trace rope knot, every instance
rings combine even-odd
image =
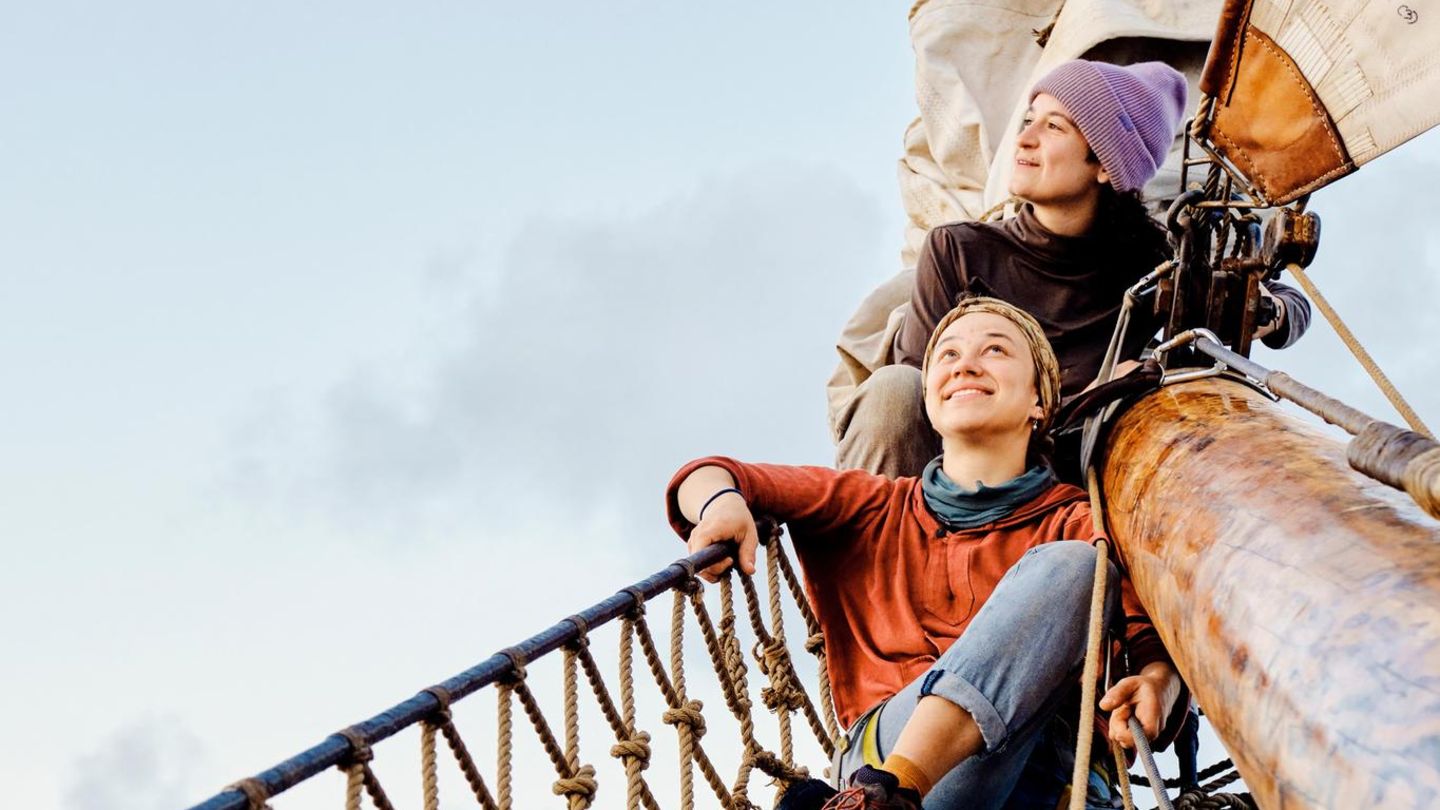
[[[817,632],[806,639],[803,645],[804,650],[813,655],[818,655],[823,652],[825,637],[823,632]]]
[[[444,686],[436,685],[421,690],[421,694],[429,694],[438,702],[438,708],[433,711],[427,721],[434,726],[446,725],[451,722],[452,717],[450,707],[452,697],[449,691]]]
[[[700,592],[701,584],[697,576],[697,570],[695,564],[686,559],[677,560],[675,564],[682,568],[685,573],[685,577],[681,582],[674,586],[675,590],[683,594],[692,595]]]
[[[230,785],[227,789],[241,791],[247,798],[247,810],[271,810],[271,806],[267,802],[269,795],[268,791],[264,784],[254,777],[250,777]]]
[[[578,649],[590,646],[588,637],[589,623],[583,616],[577,614],[566,618],[575,628],[577,632],[577,636],[569,645],[574,649]]]
[[[783,638],[773,637],[769,642],[763,644],[758,642],[752,650],[752,654],[755,658],[762,674],[785,673],[785,665],[789,659],[789,653]]]
[[[808,769],[791,766],[786,764],[773,753],[766,750],[757,750],[747,755],[746,759],[755,767],[773,778],[784,785],[809,778],[809,773]]]
[[[502,677],[502,682],[515,683],[525,680],[527,675],[526,668],[526,657],[517,647],[511,647],[500,651],[499,655],[503,655],[511,661],[511,670]]]
[[[338,734],[346,739],[350,746],[350,751],[343,762],[344,766],[362,765],[373,760],[374,756],[373,751],[365,739],[364,735],[353,726],[342,730]]]
[[[641,770],[648,768],[651,752],[649,744],[650,736],[647,732],[640,731],[630,738],[619,742],[611,748],[610,755],[618,759],[632,759],[638,762]]]
[[[632,604],[626,611],[625,615],[630,618],[635,619],[644,615],[646,611],[646,597],[643,591],[636,586],[629,586],[617,592],[627,594],[632,598]]]
[[[734,682],[739,682],[744,678],[747,671],[743,652],[735,635],[733,627],[725,627],[722,622],[721,633],[721,645],[722,659],[725,666],[727,676]]]
[[[773,714],[782,711],[793,712],[804,706],[803,694],[789,683],[782,686],[764,687],[761,691],[762,702]]]
[[[1433,448],[1410,459],[1403,470],[1402,481],[1404,488],[1421,507],[1433,517],[1440,517],[1440,448]]]
[[[662,722],[668,725],[689,727],[697,739],[703,736],[706,730],[705,718],[702,713],[703,705],[699,700],[690,700],[682,707],[668,709],[662,716]]]
[[[595,777],[595,769],[590,765],[582,765],[572,777],[558,779],[553,785],[553,792],[557,795],[563,795],[570,799],[572,808],[577,802],[583,807],[588,807],[593,798],[598,787],[598,782]]]

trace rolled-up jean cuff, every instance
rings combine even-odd
[[[978,725],[984,744],[982,755],[999,750],[1006,742],[1008,731],[1006,725],[988,698],[960,675],[943,670],[935,669],[927,673],[921,687],[920,693],[922,697],[933,695],[944,699],[965,710]]]

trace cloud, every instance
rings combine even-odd
[[[116,731],[74,762],[71,779],[64,789],[62,803],[63,810],[130,810],[185,806],[198,789],[189,777],[206,756],[199,739],[175,719],[153,717],[134,722]]]
[[[326,506],[330,513],[412,525],[419,515],[464,513],[491,526],[543,510],[549,518],[572,519],[596,509],[618,508],[625,520],[659,527],[661,490],[670,472],[688,457],[712,451],[791,462],[828,463],[831,451],[825,426],[824,384],[834,364],[833,340],[860,297],[894,268],[893,239],[877,204],[838,170],[783,164],[711,181],[637,215],[590,219],[536,218],[521,229],[501,263],[474,280],[461,347],[429,362],[429,369],[408,389],[375,372],[358,372],[329,391],[311,421],[274,403],[260,407],[242,433],[230,476]]]
[[[561,533],[576,520],[611,514],[617,532],[660,529],[659,491],[671,471],[687,458],[711,452],[793,463],[829,463],[831,450],[825,431],[823,385],[834,364],[833,339],[858,300],[895,265],[880,206],[837,171],[784,164],[717,179],[635,215],[531,219],[497,260],[478,262],[464,245],[451,245],[417,273],[434,281],[437,262],[447,268],[442,286],[454,291],[466,277],[465,305],[444,310],[461,321],[460,340],[446,351],[421,355],[402,376],[385,369],[356,371],[315,403],[263,404],[238,441],[231,477],[343,522],[385,526],[390,534],[422,534],[427,523],[437,531],[547,525]],[[1326,226],[1312,276],[1428,419],[1440,422],[1440,390],[1426,384],[1437,368],[1424,337],[1440,330],[1440,252],[1427,227],[1425,190],[1440,183],[1440,163],[1429,160],[1426,141],[1375,162],[1314,198]],[[1317,312],[1310,335],[1282,354],[1259,350],[1257,358],[1387,419],[1393,415]]]

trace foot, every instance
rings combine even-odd
[[[823,806],[822,810],[921,810],[921,798],[916,791],[900,787],[897,779],[893,774],[867,765],[860,768],[849,778],[849,786],[838,793]]]

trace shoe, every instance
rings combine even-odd
[[[921,797],[915,790],[900,787],[897,778],[891,773],[866,765],[854,772],[849,779],[849,786],[832,797],[820,810],[921,810]]]
[[[823,810],[824,803],[837,794],[837,790],[825,782],[812,778],[793,783],[782,796],[775,810]]]

